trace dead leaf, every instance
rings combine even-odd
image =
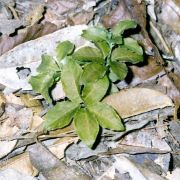
[[[130,66],[130,70],[131,69],[133,73],[133,79],[135,75],[135,77],[139,77],[141,80],[145,80],[151,78],[151,77],[156,75],[162,71],[163,71],[163,68],[159,65],[157,63],[155,57],[151,56],[150,55],[147,59],[147,62],[139,67],[140,66]]]
[[[12,140],[14,141],[0,141],[0,158],[4,157],[5,156],[11,152],[14,148],[16,146],[17,140]]]
[[[102,20],[105,27],[108,28],[113,27],[116,23],[120,21],[120,20],[131,19],[131,16],[127,9],[126,5],[124,1],[125,0],[121,0],[118,5],[117,8],[108,15],[105,15]]]
[[[44,25],[40,24],[36,24],[27,28],[22,32],[18,34],[17,35],[12,37],[5,35],[4,34],[1,38],[0,36],[0,55],[1,55],[10,50],[16,46],[20,44],[37,38],[51,33],[55,31],[57,29],[55,25],[51,23],[45,23]]]
[[[96,4],[96,1],[93,0],[89,2],[87,1],[80,1],[82,0],[75,1],[71,0],[67,1],[63,0],[59,1],[55,0],[51,0],[46,3],[47,10],[46,11],[43,22],[51,22],[55,24],[60,28],[70,25],[85,24],[86,24],[92,19],[95,12],[93,10],[93,6],[97,5]]]
[[[13,19],[11,20],[1,19],[0,27],[0,31],[2,34],[9,35],[15,32],[16,29],[23,25],[23,22],[19,20],[15,20]]]
[[[107,96],[103,101],[112,106],[119,114],[122,118],[125,118],[136,115],[153,110],[163,108],[169,106],[173,106],[172,100],[166,95],[154,90],[145,88],[131,88],[133,89],[121,90],[120,92]]]

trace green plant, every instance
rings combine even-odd
[[[31,77],[30,82],[35,91],[43,95],[47,102],[52,103],[52,99],[50,93],[53,86],[60,80],[61,80],[65,93],[68,99],[58,103],[48,111],[44,117],[45,119],[44,128],[47,130],[53,130],[58,128],[62,128],[70,124],[73,119],[74,123],[74,126],[77,133],[81,140],[85,142],[90,147],[92,147],[95,141],[99,131],[99,125],[102,127],[117,131],[123,131],[124,129],[121,119],[112,107],[102,102],[101,101],[107,93],[109,88],[114,84],[111,83],[118,80],[122,80],[126,77],[128,70],[126,63],[130,63],[135,64],[143,61],[143,49],[138,45],[137,41],[131,38],[123,38],[123,34],[125,30],[136,27],[137,25],[133,20],[126,20],[118,23],[114,28],[109,30],[99,27],[90,27],[82,32],[82,37],[94,43],[95,47],[83,47],[75,51],[75,45],[68,41],[61,42],[56,48],[57,58],[56,60],[47,55],[42,55],[42,61],[37,70],[39,74]]]

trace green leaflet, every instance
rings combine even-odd
[[[98,50],[100,49],[89,47],[83,47],[74,52],[73,57],[76,60],[82,62],[94,62],[103,63],[104,60],[103,59],[102,53]]]
[[[100,41],[93,43],[95,44],[97,48],[99,48],[102,54],[103,54],[103,58],[106,58],[108,55],[110,51],[110,49],[109,44],[105,41]]]
[[[44,128],[47,130],[53,130],[58,128],[62,128],[68,125],[71,121],[75,113],[79,107],[79,104],[73,102],[65,101],[57,104],[47,112],[47,113],[44,117],[45,121],[44,124]]]
[[[73,60],[69,60],[63,67],[62,73],[61,75],[61,79],[63,87],[64,90],[66,95],[70,100],[74,102],[81,103],[82,101],[81,97],[80,96],[80,78],[82,74],[82,70],[81,66],[80,66]]]
[[[114,50],[112,53],[112,61],[127,62],[131,62],[129,63],[135,64],[143,61],[143,55],[138,54],[135,52],[129,49],[125,46],[121,46],[115,49]]]
[[[99,131],[99,125],[94,115],[91,113],[86,109],[79,109],[74,118],[74,126],[77,133],[80,138],[87,146],[91,148],[93,145],[95,141]]]
[[[125,21],[120,21],[120,22],[116,24],[112,30],[112,33],[115,35],[122,35],[123,34],[125,30],[129,29],[136,28],[137,24],[134,20],[123,20]]]
[[[41,56],[42,60],[40,65],[38,66],[37,71],[37,72],[41,73],[48,72],[55,72],[59,70],[58,66],[57,65],[51,56],[50,56],[46,54],[45,54]]]
[[[143,55],[143,50],[141,46],[139,45],[137,41],[131,38],[124,38],[124,44],[127,48],[140,55]]]
[[[128,69],[125,63],[113,62],[110,63],[111,71],[117,76],[117,80],[121,80],[125,79],[126,75],[127,77]]]
[[[55,73],[45,72],[47,73],[43,73],[36,75],[38,76],[32,76],[30,80],[29,81],[34,91],[41,94],[47,101],[48,103],[52,103],[52,101],[49,95],[49,89],[53,86],[54,82],[54,79],[53,74]]]
[[[59,44],[56,49],[57,59],[59,61],[60,61],[65,57],[68,55],[69,55],[73,52],[75,45],[73,44],[69,41],[64,41],[60,43]]]
[[[101,78],[105,75],[106,71],[106,67],[98,63],[90,63],[86,65],[85,65],[81,79],[81,84],[85,84],[87,83],[94,82]]]
[[[50,97],[49,92],[50,88],[53,86],[56,81],[56,80],[60,78],[60,74],[59,69],[57,65],[51,56],[44,54],[46,55],[42,55],[42,59],[41,63],[37,69],[37,70],[39,73],[39,74],[30,78],[29,82],[32,86],[33,90],[37,92],[38,93],[42,94],[42,96],[46,99],[48,103],[51,103],[52,101]]]
[[[91,104],[101,100],[105,95],[108,89],[109,85],[109,81],[106,75],[104,78],[100,79],[97,81],[89,83],[86,84],[84,88],[82,93],[82,97],[86,105],[87,104]]]
[[[111,40],[113,44],[119,44],[117,45],[122,44],[123,44],[123,39],[121,35],[113,35]]]
[[[104,40],[106,41],[108,37],[108,31],[106,29],[98,27],[89,27],[89,28],[85,30],[84,29],[82,34],[81,36],[88,40],[95,42]]]
[[[101,102],[97,102],[97,103],[92,104],[88,106],[88,110],[95,115],[100,125],[105,128],[112,129],[110,130],[123,131],[124,129],[124,127],[121,121],[121,119],[112,107],[106,104]]]

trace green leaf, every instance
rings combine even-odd
[[[143,61],[143,55],[138,54],[135,52],[129,49],[125,46],[120,46],[122,47],[119,47],[115,49],[114,50],[112,53],[112,61],[127,62],[131,62],[129,63],[135,64]]]
[[[91,104],[97,102],[95,101],[100,101],[105,95],[108,89],[109,85],[109,81],[106,75],[104,78],[100,79],[97,81],[91,83],[87,83],[84,88],[82,94],[83,99],[86,104]]]
[[[86,109],[79,109],[74,118],[74,123],[75,129],[77,133],[80,138],[87,146],[91,148],[93,145],[95,141],[99,131],[99,125],[97,121],[95,116]]]
[[[127,77],[128,69],[125,63],[113,62],[110,63],[111,71],[117,76],[118,80],[122,80],[125,79],[126,75]]]
[[[44,117],[45,121],[44,124],[44,128],[47,130],[53,130],[58,128],[62,128],[70,124],[71,121],[74,115],[79,107],[79,104],[73,102],[65,101],[63,102],[57,103],[54,107],[50,109]]]
[[[98,50],[100,49],[89,47],[83,47],[74,52],[73,57],[76,60],[82,62],[96,62],[103,63],[103,58],[102,53]]]
[[[73,51],[75,46],[71,42],[67,40],[68,41],[64,41],[60,43],[59,44],[56,49],[56,52],[58,61],[60,61],[65,57],[68,55],[70,55]]]
[[[114,44],[123,44],[123,40],[121,35],[113,35],[112,38],[111,42]]]
[[[100,125],[104,128],[106,128],[118,131],[123,131],[125,129],[121,121],[121,119],[112,107],[108,105],[101,102],[97,102],[97,103],[89,105],[88,107],[89,111],[95,115]]]
[[[97,80],[101,78],[105,75],[106,71],[106,67],[98,63],[90,63],[86,65],[85,65],[81,79],[81,83],[84,84],[91,82],[95,82]]]
[[[101,53],[102,53],[104,58],[106,58],[108,55],[110,51],[110,49],[109,44],[105,41],[97,41],[99,42],[95,42],[96,47],[100,49]]]
[[[63,67],[62,73],[61,75],[61,79],[63,87],[63,91],[64,90],[66,95],[70,100],[81,104],[82,100],[80,96],[80,78],[83,72],[81,67],[73,60],[69,60]]]
[[[124,38],[124,44],[126,47],[134,52],[135,52],[140,55],[143,55],[143,50],[141,46],[139,45],[137,41],[131,38]]]
[[[30,80],[29,81],[34,91],[41,94],[47,101],[47,102],[51,103],[52,101],[49,94],[49,89],[53,86],[54,82],[55,84],[53,74],[55,73],[49,72],[46,73],[41,73],[36,76],[32,76]]]
[[[123,20],[125,21],[120,21],[120,22],[116,24],[112,30],[112,33],[115,35],[119,35],[123,34],[125,30],[135,28],[137,27],[137,23],[135,21],[131,20]]]
[[[81,36],[88,40],[95,42],[105,40],[106,42],[108,35],[108,31],[103,28],[97,27],[90,27],[86,30],[83,30],[83,32]]]
[[[46,54],[45,54],[41,57],[42,59],[41,63],[38,67],[37,70],[39,73],[50,72],[54,72],[59,71],[59,69],[57,65],[51,56],[50,56]]]

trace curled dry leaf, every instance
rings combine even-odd
[[[112,106],[119,114],[122,118],[126,118],[153,110],[166,107],[169,106],[173,106],[172,100],[166,95],[163,94],[157,91],[145,88],[133,88],[131,89],[123,90],[117,93],[115,93],[106,97],[103,101]]]
[[[58,41],[63,41],[68,40],[75,44],[76,46],[80,46],[85,44],[86,41],[81,38],[80,35],[82,31],[88,27],[85,25],[78,25],[76,26],[68,27],[57,31],[53,33],[31,41],[25,43],[18,46],[4,54],[0,57],[0,83],[8,87],[13,89],[17,89],[30,90],[31,88],[30,84],[28,82],[28,77],[23,79],[19,79],[19,77],[17,74],[17,67],[21,67],[28,68],[30,69],[32,74],[36,73],[36,69],[39,64],[41,60],[41,55],[45,53],[55,56],[55,51]]]

